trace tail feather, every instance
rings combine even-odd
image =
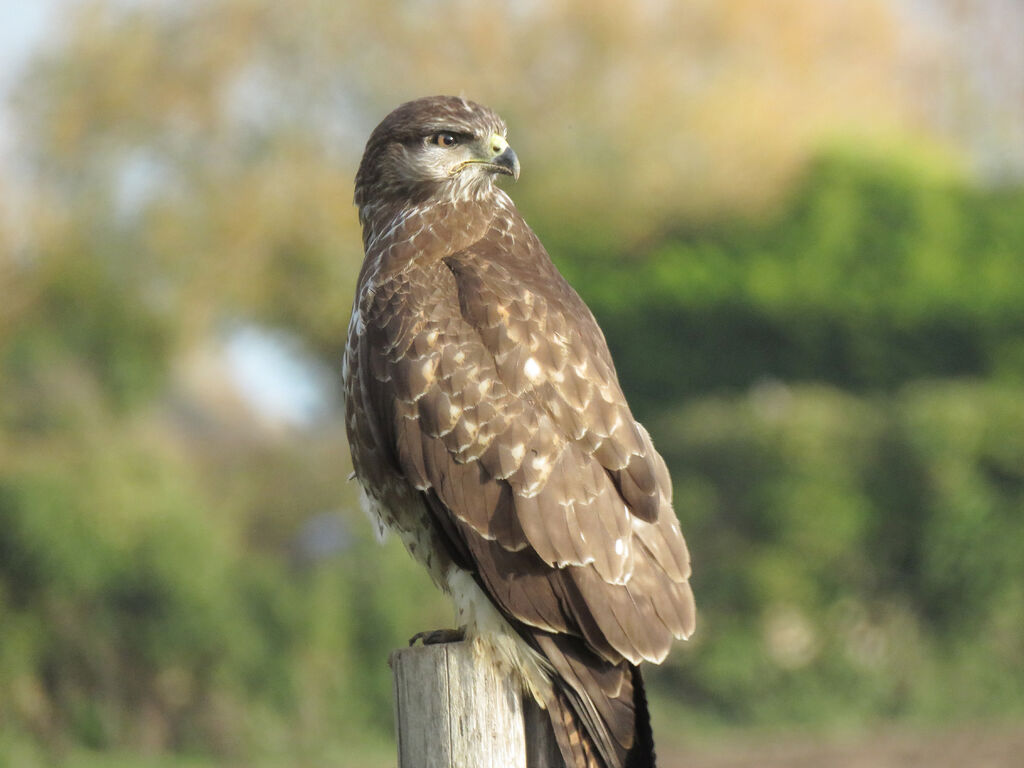
[[[546,704],[557,744],[562,755],[566,768],[603,768],[603,764],[596,755],[594,744],[584,729],[566,692],[556,688],[551,698]]]
[[[624,768],[654,768],[656,762],[652,729],[645,688],[640,668],[636,666],[631,666],[632,678],[633,701],[635,716],[635,736],[633,745],[627,755]]]
[[[625,661],[613,664],[598,657],[576,638],[537,632],[533,639],[554,670],[554,691],[546,705],[556,739],[567,768],[654,768],[653,740],[644,688],[639,668]]]

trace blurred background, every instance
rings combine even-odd
[[[699,632],[649,674],[662,766],[1018,766],[1024,743],[1024,9],[1017,0],[689,0],[468,2],[457,0],[213,0],[205,2],[6,0],[0,15],[0,766],[381,767],[395,764],[388,653],[416,631],[451,625],[450,609],[394,539],[379,548],[356,502],[338,403],[340,360],[361,248],[351,185],[368,132],[398,102],[431,93],[461,93],[504,115],[524,172],[510,194],[604,326],[626,392],[674,472],[677,511],[694,555]]]

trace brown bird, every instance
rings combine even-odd
[[[492,110],[463,98],[437,96],[409,102],[391,112],[370,135],[356,178],[355,193],[366,249],[349,327],[343,370],[347,429],[355,472],[369,510],[383,528],[392,529],[454,602],[458,620],[479,655],[515,675],[549,715],[560,750],[569,768],[617,768],[654,765],[653,741],[639,663],[664,661],[674,638],[686,638],[694,631],[695,607],[689,582],[690,558],[671,504],[671,479],[646,430],[634,420],[621,388],[603,335],[588,307],[561,275],[496,178],[520,175],[520,162],[506,140],[506,125]]]

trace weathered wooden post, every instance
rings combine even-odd
[[[468,642],[459,642],[412,647],[393,652],[389,660],[393,671],[395,716],[398,747],[398,768],[564,768],[546,714],[528,696],[524,701],[514,680],[499,674],[489,665],[479,663]]]

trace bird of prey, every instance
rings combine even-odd
[[[354,187],[365,251],[351,318],[343,367],[346,426],[354,468],[367,508],[383,528],[393,530],[455,604],[457,619],[479,655],[513,675],[549,714],[559,749],[568,768],[618,768],[654,765],[653,741],[639,663],[664,661],[674,638],[686,638],[694,631],[695,607],[689,582],[690,560],[671,501],[671,482],[665,464],[625,400],[603,335],[587,306],[563,278],[496,178],[520,176],[520,162],[507,141],[506,125],[493,110],[462,98],[437,96],[407,102],[390,113],[370,135]]]

